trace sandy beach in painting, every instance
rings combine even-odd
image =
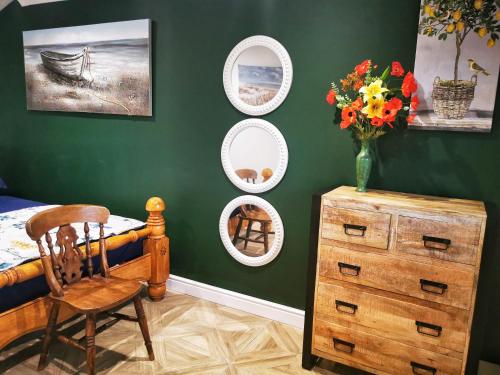
[[[239,85],[239,95],[241,100],[247,104],[255,106],[265,104],[274,98],[278,92],[282,82],[283,74],[281,67],[268,67],[256,66],[238,65]]]

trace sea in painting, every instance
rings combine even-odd
[[[150,43],[150,20],[139,20],[57,29],[53,29],[24,32],[24,52],[27,104],[28,110],[104,113],[143,116],[152,116],[151,98]]]
[[[264,104],[268,102],[274,98],[278,92],[281,86],[283,78],[283,71],[282,67],[251,66],[238,64],[239,90],[239,96],[242,101],[250,105],[256,106]]]

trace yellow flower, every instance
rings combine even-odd
[[[363,100],[366,102],[371,99],[377,99],[382,98],[382,94],[389,90],[386,88],[382,87],[382,81],[383,80],[379,79],[370,84],[369,86],[363,86],[359,91],[363,96]]]
[[[383,115],[383,108],[385,103],[384,99],[382,97],[378,98],[369,98],[367,106],[362,109],[362,113],[366,114],[368,118],[372,118],[377,117],[381,118]]]

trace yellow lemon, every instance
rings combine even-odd
[[[495,16],[496,20],[500,20],[500,10],[498,10],[497,9],[496,14]]]
[[[482,39],[487,33],[487,29],[484,27],[483,27],[479,29],[478,34]]]
[[[456,27],[457,31],[461,32],[464,28],[465,24],[464,26],[464,22],[460,21],[458,23],[457,21]]]
[[[448,24],[448,25],[446,29],[448,33],[452,33],[455,29],[455,25],[452,23]]]
[[[496,43],[495,40],[491,39],[490,38],[487,42],[487,46],[488,48],[492,48],[495,44]]]
[[[461,18],[461,12],[460,10],[456,10],[453,15],[453,19],[456,21],[459,21]]]
[[[424,6],[424,11],[425,13],[430,15],[432,10],[431,6],[427,4],[427,5]]]
[[[482,0],[475,0],[474,3],[474,7],[476,10],[480,10],[482,7],[482,2],[483,4]]]

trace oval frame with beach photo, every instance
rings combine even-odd
[[[267,36],[257,35],[245,39],[236,45],[230,53],[226,61],[223,72],[223,82],[226,95],[234,107],[247,115],[258,116],[272,112],[282,104],[290,91],[293,75],[293,69],[290,57],[286,49],[276,40]]]

